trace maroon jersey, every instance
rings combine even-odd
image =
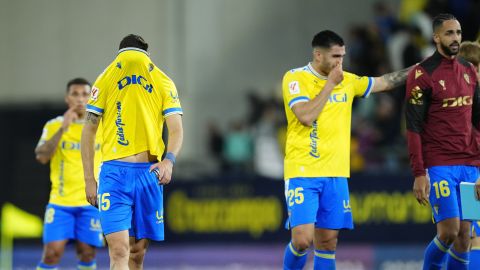
[[[415,176],[425,175],[425,169],[432,166],[455,165],[480,165],[480,133],[477,129],[479,116],[479,89],[475,70],[471,64],[461,58],[448,59],[444,57],[437,51],[430,57],[425,60],[410,71],[407,80],[406,103],[406,116],[408,145],[412,169]]]

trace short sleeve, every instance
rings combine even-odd
[[[284,102],[291,109],[295,104],[303,102],[308,102],[310,99],[308,94],[306,85],[302,81],[300,76],[293,70],[286,73],[283,79],[282,87]]]
[[[162,103],[162,114],[165,118],[166,117],[170,115],[177,114],[183,115],[183,111],[181,106],[179,97],[175,84],[170,80],[167,81],[165,89],[162,89],[161,93],[163,102]]]
[[[355,96],[366,98],[370,95],[371,91],[373,88],[375,83],[375,79],[373,77],[361,76],[356,76],[355,74],[355,79],[354,77],[353,81]]]
[[[40,139],[37,145],[37,147],[42,145],[47,141],[53,137],[53,135],[59,130],[54,130],[54,123],[53,125],[51,120],[44,125]]]
[[[103,115],[105,107],[107,96],[107,90],[106,86],[104,73],[102,73],[97,79],[94,84],[92,88],[88,102],[86,107],[86,111],[89,112],[93,113],[100,116]]]

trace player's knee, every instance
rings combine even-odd
[[[90,262],[94,260],[95,258],[95,251],[94,249],[90,249],[88,250],[82,250],[77,253],[79,254],[77,254],[80,260],[81,261],[86,262]]]
[[[338,239],[337,237],[330,237],[332,238],[327,238],[319,240],[317,244],[318,248],[322,249],[320,250],[334,251],[336,250]]]
[[[459,235],[459,228],[449,228],[451,229],[440,232],[438,236],[441,241],[448,245],[450,245],[456,240]]]
[[[302,252],[308,249],[311,245],[313,240],[308,238],[309,237],[299,237],[296,239],[292,239],[292,243],[295,249],[301,252]]]
[[[143,264],[143,261],[146,253],[146,249],[140,248],[132,248],[130,251],[130,255],[129,259],[134,263],[139,266]]]
[[[45,264],[52,265],[58,264],[60,260],[62,253],[63,252],[59,249],[53,248],[47,248],[44,253],[44,256],[43,261]]]
[[[114,245],[116,246],[111,246],[109,249],[110,256],[112,260],[116,261],[121,260],[128,260],[129,254],[130,253],[128,245]]]

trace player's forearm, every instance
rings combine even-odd
[[[183,142],[183,128],[182,124],[181,117],[180,115],[172,115],[167,118],[168,135],[168,139],[167,152],[173,153],[175,157],[177,157],[181,149]]]
[[[35,149],[36,158],[40,163],[45,164],[50,160],[54,153],[63,134],[63,128],[60,128],[54,135],[51,139],[47,140],[46,142],[39,146]]]
[[[86,122],[82,132],[81,143],[81,154],[83,166],[84,171],[85,181],[95,181],[94,172],[94,159],[95,151],[94,149],[96,133],[98,128],[98,118],[100,117],[92,113],[88,113],[86,118]]]
[[[318,118],[326,104],[331,93],[335,86],[327,81],[322,91],[313,99],[307,102],[299,103],[295,104],[292,109],[299,120],[302,124],[307,126],[311,126],[314,121]]]
[[[402,70],[393,72],[391,73],[385,74],[379,77],[375,77],[375,84],[372,90],[372,92],[380,92],[384,91],[391,90],[406,83],[406,78],[407,80],[409,70],[414,66],[409,67]]]
[[[422,176],[426,175],[426,171],[424,166],[422,149],[421,138],[420,134],[419,133],[408,130],[407,132],[407,136],[408,148],[412,172],[416,178],[418,176]]]

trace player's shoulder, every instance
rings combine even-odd
[[[308,66],[301,66],[303,67],[299,67],[288,70],[284,75],[284,78],[296,78],[301,77],[305,74],[309,72],[309,70]]]
[[[416,67],[410,70],[410,74],[417,72],[416,77],[420,77],[417,75],[419,74],[419,70],[428,75],[431,76],[434,71],[441,65],[442,60],[442,56],[437,52],[434,53],[434,54],[427,58],[422,61],[416,65],[414,66]]]
[[[64,119],[64,117],[62,116],[58,116],[56,117],[51,119],[47,121],[46,125],[51,125],[62,124]]]

